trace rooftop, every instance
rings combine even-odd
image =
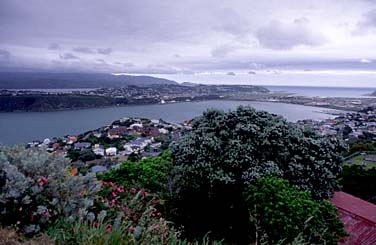
[[[330,200],[339,210],[339,217],[345,226],[345,230],[349,235],[343,244],[376,244],[376,205],[373,204],[351,195],[343,192],[336,192]]]
[[[344,210],[375,224],[376,224],[376,205],[351,195],[344,192],[336,192],[334,196],[330,201],[338,208]]]

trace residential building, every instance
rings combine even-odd
[[[106,155],[109,156],[115,156],[117,153],[117,148],[115,147],[109,147],[111,148],[107,148],[105,151]]]

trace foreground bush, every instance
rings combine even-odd
[[[90,213],[88,214],[89,220],[99,222],[105,221],[116,226],[123,225],[130,227],[131,230],[136,230],[141,231],[149,229],[156,221],[162,219],[162,213],[157,210],[155,207],[161,203],[157,196],[145,192],[144,189],[137,189],[133,187],[128,189],[123,186],[118,186],[111,182],[102,182],[103,187],[96,197],[94,207]],[[167,228],[167,221],[166,226]]]
[[[155,220],[153,225],[144,230],[140,229],[135,229],[128,225],[124,225],[114,226],[109,223],[83,221],[79,222],[71,222],[64,220],[58,221],[53,228],[51,228],[48,232],[50,239],[54,240],[56,244],[83,244],[92,245],[99,244],[97,245],[110,244],[177,244],[178,238],[176,232],[167,226],[166,222],[162,219]]]
[[[162,156],[156,157],[143,159],[137,162],[127,161],[123,162],[119,167],[108,172],[103,174],[98,174],[98,178],[105,181],[110,181],[114,183],[119,185],[123,185],[128,188],[135,187],[142,187],[149,191],[155,193],[159,193],[165,191],[168,180],[168,175],[172,168],[172,155],[168,152],[164,152]]]
[[[246,187],[252,184],[256,179],[271,173],[287,180],[301,190],[309,190],[315,200],[330,197],[338,186],[336,176],[341,169],[340,165],[342,161],[341,152],[345,149],[339,141],[320,136],[311,131],[298,128],[280,117],[264,112],[260,112],[248,107],[240,107],[236,110],[226,113],[216,110],[210,110],[192,121],[192,131],[188,133],[171,147],[175,167],[173,171],[173,189],[175,213],[173,222],[184,227],[184,234],[190,238],[201,237],[210,231],[212,236],[217,239],[226,238],[226,241],[247,243],[255,239],[254,226],[249,222],[247,206],[242,195]]]
[[[27,238],[21,236],[16,230],[8,228],[1,228],[0,226],[0,245],[42,245],[40,244],[47,245],[52,245],[55,243],[45,234],[43,234],[39,236],[32,239],[25,239]]]
[[[33,235],[38,233],[44,229],[59,217],[68,217],[71,219],[76,219],[85,218],[89,208],[93,207],[95,194],[100,190],[100,183],[96,181],[95,176],[71,176],[68,166],[69,162],[64,158],[48,153],[42,149],[26,149],[22,147],[0,147],[0,221],[3,226],[15,226],[22,232],[28,235]]]
[[[251,221],[255,226],[258,242],[265,242],[269,244],[276,244],[282,240],[286,243],[291,241],[300,234],[305,241],[310,244],[337,244],[338,240],[346,235],[343,224],[338,219],[338,211],[330,202],[325,200],[319,201],[314,201],[308,192],[302,191],[290,186],[286,180],[273,177],[259,178],[244,194],[249,209]]]

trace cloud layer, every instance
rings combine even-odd
[[[235,70],[288,69],[375,69],[375,62],[363,62],[376,60],[376,54],[370,50],[376,50],[376,3],[372,1],[300,0],[273,0],[267,1],[245,0],[224,1],[210,0],[187,0],[183,2],[174,0],[157,1],[153,0],[142,0],[134,1],[112,0],[105,1],[97,0],[1,0],[0,5],[0,67],[9,67],[31,69],[70,70],[140,73],[180,73],[185,74],[222,71],[226,74]]]

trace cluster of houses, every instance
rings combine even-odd
[[[111,167],[129,159],[132,155],[139,158],[146,157],[154,157],[160,155],[168,146],[171,142],[179,139],[184,131],[190,128],[186,125],[168,123],[161,120],[152,120],[140,118],[123,118],[114,122],[110,125],[78,135],[73,136],[69,135],[61,138],[47,139],[40,141],[29,143],[29,147],[44,147],[48,151],[54,154],[62,155],[71,159],[73,168],[89,170],[93,172],[106,171]]]
[[[376,110],[374,107],[370,107],[358,112],[341,113],[339,116],[331,119],[327,119],[323,121],[305,120],[299,121],[298,125],[309,126],[317,130],[320,134],[330,136],[338,137],[343,139],[349,142],[355,142],[367,140],[376,140]]]

